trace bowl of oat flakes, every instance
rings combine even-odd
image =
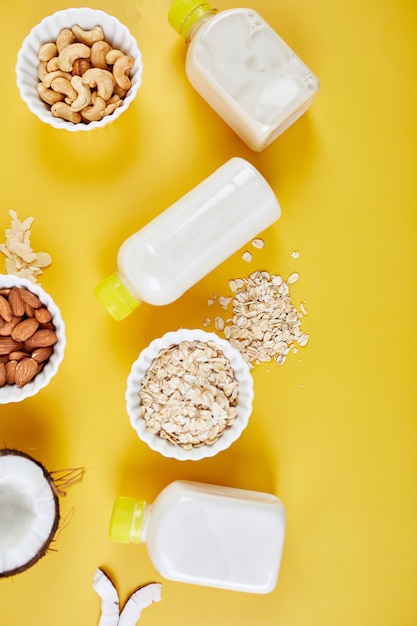
[[[254,394],[252,377],[248,365],[239,352],[227,341],[220,338],[214,333],[198,330],[181,329],[175,332],[169,332],[153,341],[141,353],[133,364],[127,381],[126,398],[126,407],[131,423],[139,438],[153,450],[166,457],[181,460],[198,460],[214,456],[230,447],[239,438],[246,427],[251,413]]]
[[[0,279],[0,404],[19,402],[35,394],[48,385],[57,372],[63,359],[66,342],[65,327],[59,308],[49,294],[37,283],[26,278],[10,274],[1,274]]]
[[[101,128],[118,119],[129,107],[135,98],[142,81],[143,66],[141,53],[134,38],[126,26],[116,18],[100,10],[83,7],[58,11],[46,17],[33,27],[23,42],[17,56],[16,79],[21,97],[28,107],[41,121],[59,129],[75,132]]]

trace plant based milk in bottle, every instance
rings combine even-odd
[[[318,79],[293,51],[263,19],[258,13],[251,9],[239,8],[219,12],[200,0],[176,0],[172,5],[168,15],[169,22],[188,44],[186,59],[186,74],[191,84],[196,90],[253,151],[262,151],[307,110],[319,88]]]
[[[251,593],[264,594],[271,592],[276,586],[281,560],[285,531],[285,510],[283,504],[276,496],[265,493],[188,481],[173,481],[163,489],[152,504],[132,498],[119,497],[114,504],[109,533],[113,540],[124,543],[146,543],[151,561],[160,574],[170,580]]]
[[[165,305],[171,303],[231,255],[278,219],[281,213],[278,201],[272,189],[262,175],[247,161],[237,156],[225,163],[207,178],[137,232],[130,236],[120,247],[117,259],[118,270],[96,287],[94,294],[116,320],[121,320],[131,313],[142,301],[154,305]]]

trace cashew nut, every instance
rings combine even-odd
[[[103,112],[102,117],[109,115],[112,113],[119,107],[123,104],[123,100],[119,98],[119,100],[108,103],[104,111]]]
[[[56,40],[56,44],[58,52],[58,54],[67,46],[75,42],[75,37],[71,29],[67,28],[63,28],[59,33]]]
[[[131,82],[128,76],[129,71],[134,66],[134,60],[131,56],[125,55],[115,61],[113,68],[113,75],[117,85],[123,89],[128,90],[131,86]]]
[[[56,44],[51,42],[47,42],[41,46],[38,52],[38,56],[40,61],[45,61],[47,62],[52,58],[57,55],[57,49]]]
[[[55,91],[63,94],[66,96],[65,101],[69,104],[75,101],[78,95],[77,91],[73,87],[70,81],[67,78],[59,77],[54,79],[51,84],[51,88]]]
[[[47,73],[42,82],[43,82],[44,86],[48,88],[51,87],[52,81],[57,78],[60,77],[66,78],[71,81],[71,74],[67,72],[63,72],[62,70],[58,70],[54,72]]]
[[[107,64],[109,65],[113,65],[117,59],[122,57],[125,56],[123,52],[117,49],[111,49],[106,55],[105,59]]]
[[[82,76],[91,66],[91,62],[89,58],[78,58],[74,63],[72,74],[75,75]]]
[[[57,102],[64,100],[64,94],[56,92],[51,89],[48,89],[41,81],[37,86],[38,93],[41,99],[50,106],[51,106]]]
[[[86,107],[85,109],[81,111],[81,117],[87,121],[97,121],[102,119],[104,112],[106,108],[106,102],[99,96],[97,96],[93,106]]]
[[[59,68],[64,71],[68,72],[72,71],[75,60],[79,58],[90,58],[90,47],[82,43],[74,43],[67,46],[60,52],[59,57]]]
[[[102,99],[106,101],[112,96],[113,92],[113,77],[112,73],[107,70],[102,69],[98,68],[91,68],[86,71],[82,77],[82,82],[92,88],[97,87],[97,93]]]
[[[90,30],[86,30],[82,29],[79,25],[75,25],[72,27],[72,31],[75,36],[77,40],[91,47],[95,42],[99,41],[104,40],[104,35],[103,30],[99,25]]]
[[[74,111],[79,112],[91,104],[92,100],[90,88],[84,84],[80,76],[74,75],[71,80],[71,84],[73,88],[77,93],[77,97],[71,104],[71,109]]]
[[[55,56],[47,62],[47,71],[50,72],[59,70],[59,63],[58,65],[59,58],[56,56]]]
[[[107,63],[105,58],[107,53],[111,50],[110,44],[105,41],[98,41],[93,44],[91,48],[91,62],[94,67],[104,69],[108,69]]]
[[[75,123],[79,123],[81,120],[81,116],[78,112],[74,112],[69,105],[64,102],[58,102],[53,104],[51,108],[51,112],[54,117],[58,117],[70,122]]]
[[[46,77],[48,73],[47,68],[47,62],[45,61],[41,61],[38,66],[38,75],[39,79],[43,82]]]

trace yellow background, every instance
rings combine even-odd
[[[97,132],[74,134],[55,130],[39,122],[21,101],[15,82],[15,60],[23,38],[42,17],[70,5],[60,0],[14,0],[0,5],[1,91],[0,103],[1,171],[0,236],[10,224],[10,208],[22,218],[33,215],[32,244],[36,251],[47,250],[54,260],[40,281],[61,309],[67,328],[68,345],[62,366],[49,387],[18,405],[0,406],[0,443],[30,453],[52,471],[84,466],[86,474],[61,500],[63,524],[52,551],[31,570],[0,582],[0,623],[4,626],[92,626],[98,622],[100,602],[92,587],[93,572],[100,565],[114,578],[122,603],[135,588],[153,580],[162,582],[162,602],[144,611],[140,624],[274,626],[413,626],[417,625],[416,298],[416,205],[417,9],[414,0],[354,0],[342,3],[325,0],[255,0],[252,4],[320,78],[321,90],[310,111],[261,154],[251,152],[190,87],[184,73],[185,44],[166,22],[170,0],[92,0],[88,6],[109,11],[129,27],[143,53],[143,84],[133,105],[115,124]],[[211,311],[206,304],[213,292],[228,294],[228,279],[248,274],[260,268],[285,277],[297,270],[301,279],[290,291],[297,307],[303,300],[308,311],[302,327],[312,337],[307,347],[290,356],[282,367],[270,364],[254,368],[255,400],[251,422],[238,443],[217,458],[197,463],[180,463],[159,457],[138,440],[125,413],[124,394],[129,368],[142,348],[165,331],[198,326]],[[275,492],[287,506],[287,533],[278,586],[269,596],[256,596],[183,585],[162,580],[150,563],[145,547],[116,545],[107,538],[108,522],[114,498],[120,493],[153,499],[162,487],[178,477]],[[158,309],[145,305],[123,322],[114,322],[93,297],[94,285],[114,270],[119,243],[234,155],[247,158],[266,176],[281,202],[283,217],[263,235],[267,246],[245,264],[241,250],[172,305]],[[218,9],[242,6],[237,0],[218,0]]]

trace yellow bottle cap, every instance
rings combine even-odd
[[[171,26],[175,29],[177,33],[186,38],[191,28],[200,17],[211,10],[211,6],[206,2],[202,2],[201,0],[175,0],[168,13],[168,20]]]
[[[114,273],[104,280],[95,288],[94,293],[97,298],[101,303],[118,322],[130,314],[140,305],[140,301],[134,298],[122,283],[116,273]]]
[[[138,500],[134,498],[124,497],[118,497],[114,503],[109,530],[109,535],[112,540],[121,543],[140,543],[141,530],[146,503],[144,500]]]

